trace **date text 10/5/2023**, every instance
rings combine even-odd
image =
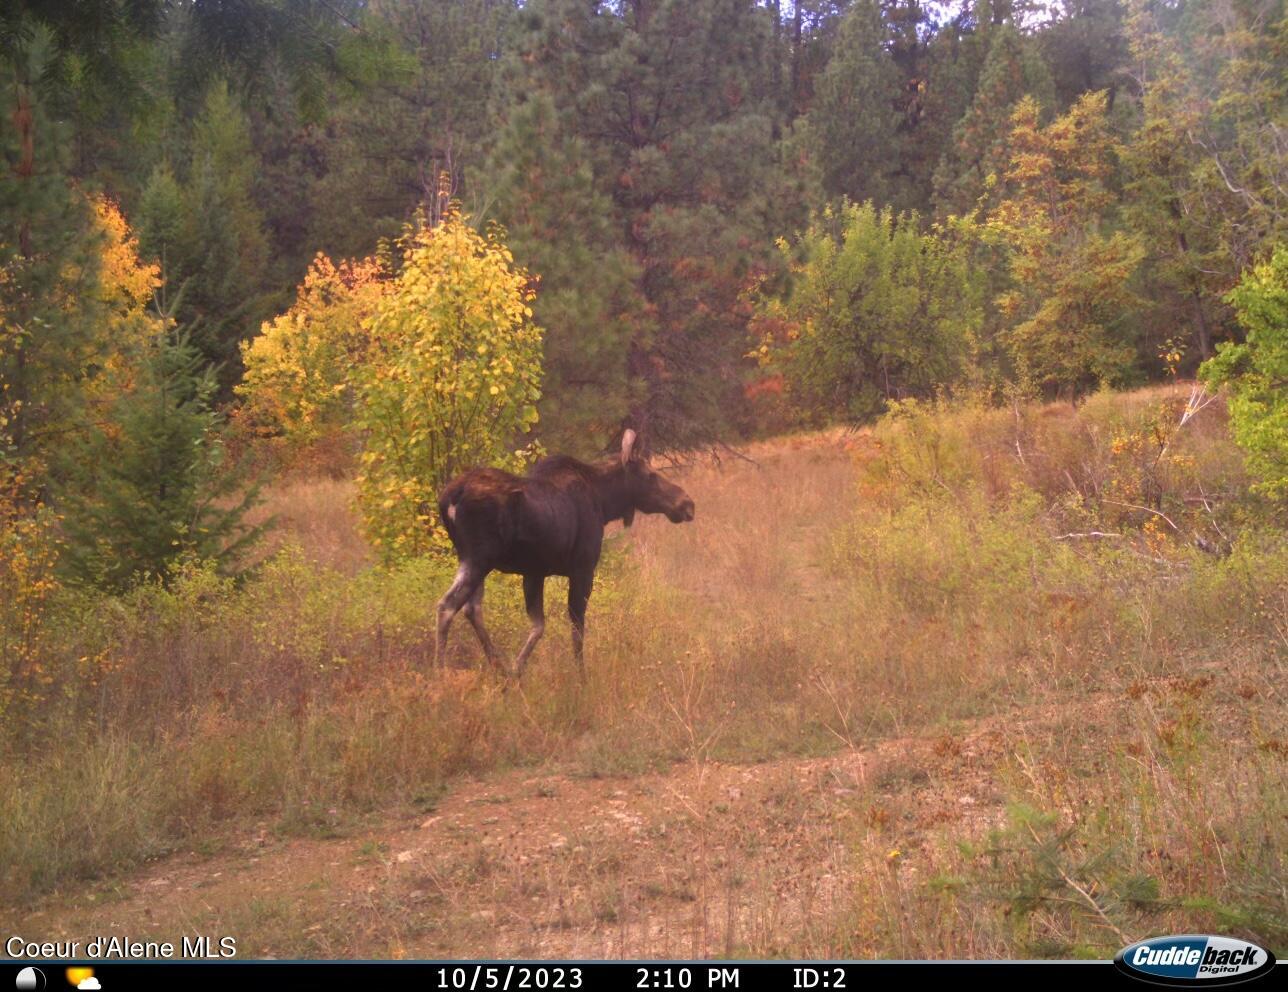
[[[582,968],[575,966],[473,965],[437,968],[437,989],[459,992],[522,992],[550,990],[554,992],[576,992],[585,988],[585,977]],[[646,990],[719,990],[738,989],[742,983],[740,969],[735,966],[696,967],[658,964],[650,967],[638,965],[633,968],[636,988]],[[792,972],[792,987],[796,989],[828,991],[847,988],[845,969],[837,967],[793,967]]]

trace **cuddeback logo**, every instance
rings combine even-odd
[[[1181,935],[1155,938],[1130,945],[1115,957],[1114,962],[1118,969],[1135,978],[1164,985],[1225,985],[1257,978],[1274,968],[1275,958],[1269,952],[1250,942],[1225,937],[1198,935]]]

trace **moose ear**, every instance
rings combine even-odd
[[[637,436],[635,430],[627,428],[624,433],[622,439],[621,460],[623,465],[628,464],[632,457],[633,451]]]

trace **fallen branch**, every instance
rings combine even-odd
[[[1165,514],[1158,510],[1153,509],[1149,507],[1117,501],[1106,498],[1102,498],[1102,502],[1146,512],[1156,515],[1162,519],[1175,531],[1179,532],[1180,528]]]
[[[1089,532],[1071,533],[1056,536],[1054,540],[1090,539],[1088,538],[1107,538],[1120,539],[1125,536],[1117,533],[1094,531]]]

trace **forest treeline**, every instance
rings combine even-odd
[[[75,568],[110,584],[138,574],[150,548],[182,547],[208,558],[251,536],[241,523],[245,489],[225,442],[229,418],[245,436],[366,437],[359,470],[370,517],[417,505],[461,458],[522,459],[532,443],[590,454],[630,421],[660,450],[881,413],[889,402],[955,390],[1068,397],[1194,371],[1221,343],[1244,338],[1232,291],[1244,277],[1281,302],[1283,265],[1270,266],[1288,217],[1285,115],[1288,23],[1280,0],[1075,0],[1067,3],[772,0],[370,0],[107,0],[69,5],[17,0],[0,13],[0,147],[0,426],[11,505],[56,504]],[[1274,392],[1283,382],[1264,368],[1260,388]],[[1242,375],[1233,357],[1214,376]]]
[[[0,0],[0,909],[42,897],[55,927],[62,893],[90,913],[133,886],[121,873],[177,851],[270,863],[287,837],[349,846],[388,885],[358,894],[328,877],[265,904],[169,901],[185,924],[245,933],[251,952],[282,957],[478,954],[501,924],[518,941],[626,935],[723,956],[1104,958],[1130,933],[1236,932],[1276,951],[1288,945],[1284,908],[1288,494],[1288,24],[1282,0],[613,0]],[[431,617],[457,566],[435,513],[442,482],[471,464],[525,470],[542,452],[601,453],[629,423],[655,452],[685,456],[751,437],[747,464],[690,457],[683,483],[700,507],[695,523],[612,535],[593,595],[588,680],[573,675],[558,604],[526,685],[514,691],[454,667],[482,665],[465,634],[437,654]],[[519,769],[515,784],[663,774],[674,762],[687,800],[615,857],[595,824],[526,866],[551,912],[501,906],[517,848],[481,837],[416,870],[372,838],[402,838],[459,778]],[[759,824],[700,783],[709,764],[779,761],[790,803],[748,790]],[[529,630],[519,582],[489,579],[489,627],[516,649]],[[720,834],[721,851],[654,885],[660,856]],[[823,772],[802,792],[802,764],[840,749],[861,773],[847,789]],[[869,434],[772,435],[875,421]],[[499,913],[460,913],[484,889]],[[788,823],[795,855],[771,852]]]

